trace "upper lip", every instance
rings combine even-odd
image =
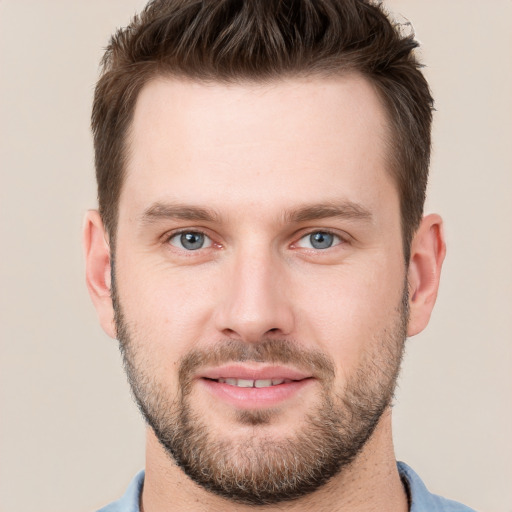
[[[218,367],[208,368],[198,373],[197,377],[215,380],[232,378],[235,379],[258,380],[270,380],[285,379],[299,381],[313,376],[310,374],[290,367],[270,365],[262,366],[252,366],[245,364],[230,364]]]

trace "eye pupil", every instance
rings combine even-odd
[[[187,233],[183,233],[180,237],[180,241],[183,247],[189,250],[196,250],[201,248],[204,244],[204,235],[200,233],[189,232]]]
[[[325,249],[331,247],[333,243],[334,239],[333,235],[329,233],[323,232],[316,232],[310,235],[310,240],[311,246],[317,249]]]

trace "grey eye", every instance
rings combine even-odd
[[[316,231],[305,236],[301,238],[298,245],[301,247],[320,250],[329,248],[340,243],[341,239],[337,236],[331,233],[323,231]]]
[[[178,233],[171,237],[169,241],[170,244],[181,249],[184,249],[188,251],[193,251],[211,246],[211,239],[204,234],[200,232],[191,231],[187,232]]]

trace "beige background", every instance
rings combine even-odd
[[[84,210],[95,205],[91,140],[88,127],[91,98],[101,51],[114,28],[126,23],[142,0],[91,0],[80,2],[49,0],[0,0],[0,107],[1,223],[0,510],[7,512],[88,512],[120,495],[135,472],[143,466],[143,426],[126,386],[115,343],[101,332],[85,289],[80,234]],[[427,332],[410,340],[395,411],[396,455],[414,467],[434,491],[462,501],[483,512],[512,512],[512,499],[512,175],[512,0],[391,0],[388,6],[410,19],[424,48],[422,52],[437,104],[434,134],[435,143],[428,210],[440,212],[445,218],[449,250],[436,311]]]

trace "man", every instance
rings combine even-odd
[[[119,341],[129,382],[148,426],[146,470],[135,477],[124,497],[103,510],[156,512],[170,510],[465,511],[469,508],[430,494],[416,474],[403,463],[396,463],[392,443],[390,408],[405,341],[426,327],[435,301],[445,249],[440,216],[422,216],[429,162],[432,98],[413,52],[417,44],[411,36],[401,34],[376,4],[361,0],[215,0],[156,0],[112,39],[96,91],[92,116],[100,209],[87,214],[84,233],[88,286],[104,330]]]

